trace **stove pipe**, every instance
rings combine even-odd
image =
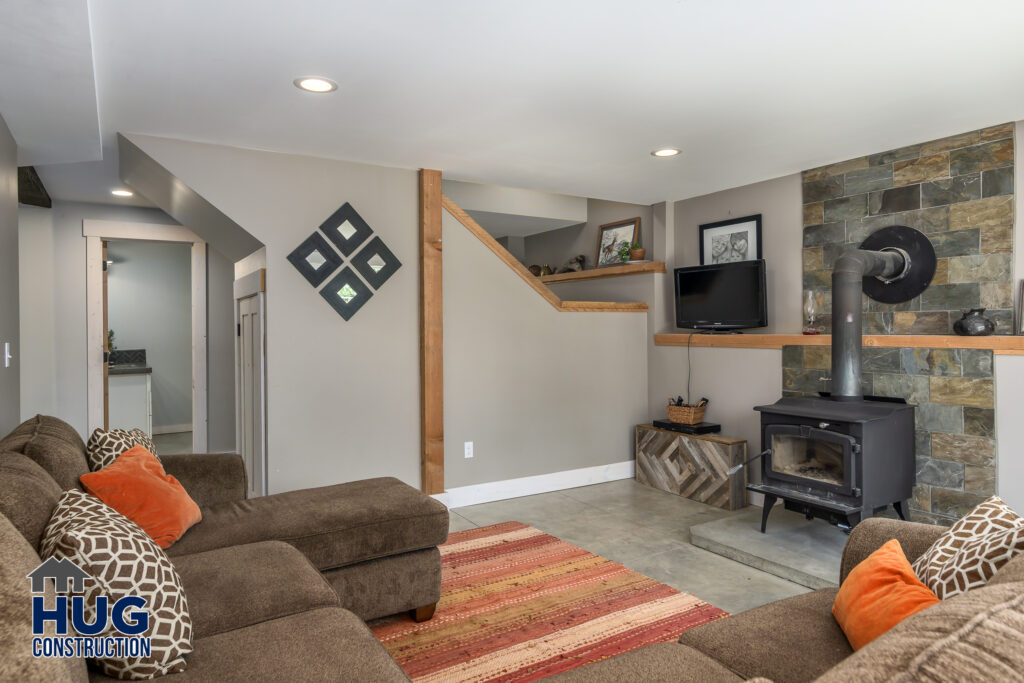
[[[836,261],[832,277],[832,366],[831,373],[832,387],[831,396],[838,400],[854,401],[863,399],[861,383],[862,371],[862,296],[863,278],[873,276],[889,281],[898,280],[907,273],[910,258],[901,248],[881,251],[854,249],[846,250]]]

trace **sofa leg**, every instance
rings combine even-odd
[[[416,608],[409,611],[411,618],[417,623],[429,620],[433,617],[436,607],[436,603]]]

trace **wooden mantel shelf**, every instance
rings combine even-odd
[[[826,346],[831,344],[831,335],[769,334],[684,334],[655,334],[654,338],[656,346],[680,346],[765,349],[781,349],[783,345]],[[951,335],[863,335],[863,347],[903,347],[992,349],[996,355],[1024,355],[1024,336],[995,336],[970,337]]]
[[[615,277],[647,273],[666,273],[666,264],[662,262],[645,261],[640,263],[601,267],[575,272],[549,275],[538,278],[545,284],[557,284],[567,282],[573,282]]]

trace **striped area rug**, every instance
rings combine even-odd
[[[509,522],[451,534],[440,550],[442,557],[442,594],[434,619],[417,625],[405,614],[376,622],[370,627],[414,682],[532,681],[654,643],[676,640],[683,631],[729,615],[702,601],[519,522]]]

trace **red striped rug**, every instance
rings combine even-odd
[[[442,594],[434,619],[417,625],[406,615],[378,621],[370,627],[414,682],[523,681],[535,680],[654,643],[676,640],[683,631],[728,616],[725,612],[702,601],[519,522],[505,523],[454,533],[440,549],[442,557]]]

